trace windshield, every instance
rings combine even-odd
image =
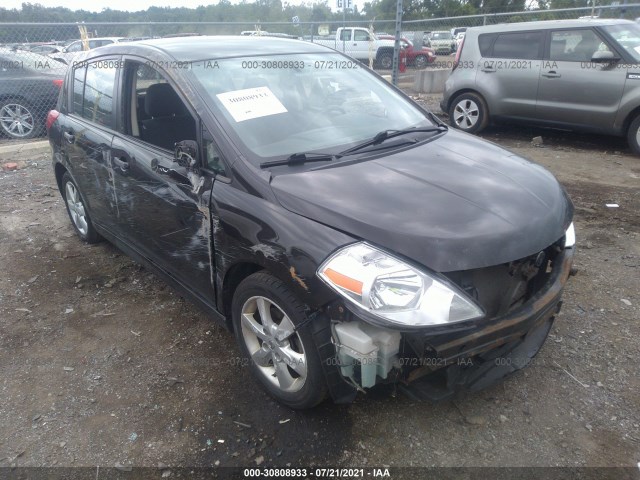
[[[635,61],[640,61],[640,27],[636,24],[620,24],[618,25],[611,25],[602,27],[605,31],[611,35],[618,44],[632,56]]]
[[[220,113],[239,141],[251,152],[254,161],[261,162],[268,158],[283,158],[296,153],[309,152],[336,153],[372,137],[384,130],[434,125],[422,111],[368,71],[357,62],[336,54],[330,53],[245,57],[193,63],[193,71],[215,112]]]

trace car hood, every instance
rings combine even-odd
[[[563,188],[549,172],[542,167],[497,146],[467,134],[451,130],[439,138],[416,147],[375,159],[339,164],[298,173],[278,175],[272,178],[271,185],[276,197],[284,208],[409,258],[439,272],[473,269],[504,263],[537,253],[561,238],[572,219],[573,207]]]

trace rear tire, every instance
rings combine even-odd
[[[65,172],[61,181],[61,189],[63,197],[65,201],[66,208],[72,224],[79,237],[85,242],[89,244],[97,243],[101,240],[101,236],[97,232],[94,227],[86,209],[86,203],[81,193],[76,184],[68,172]]]
[[[428,58],[424,55],[418,55],[414,60],[414,67],[418,69],[422,69],[426,67],[428,63]]]
[[[450,105],[449,112],[449,122],[453,127],[469,133],[478,133],[484,129],[489,123],[489,111],[483,98],[477,94],[473,93],[465,93],[454,98]]]
[[[385,52],[380,55],[378,59],[378,63],[382,69],[383,69],[387,70],[392,68],[393,62],[393,58],[392,54],[388,53]]]
[[[629,146],[636,155],[640,155],[640,115],[637,115],[633,120],[629,126],[627,133],[627,141]]]

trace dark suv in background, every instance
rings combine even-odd
[[[622,136],[626,136],[630,146],[636,153],[640,153],[640,26],[630,20],[590,20],[542,21],[469,28],[457,55],[454,69],[447,81],[441,107],[449,115],[452,126],[471,133],[479,132],[493,120],[515,120],[538,125]]]

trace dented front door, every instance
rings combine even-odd
[[[175,163],[170,152],[142,142],[115,136],[112,147],[112,157],[115,187],[118,203],[119,231],[124,240],[143,255],[196,293],[210,301],[213,297],[211,257],[209,201],[213,180],[210,176],[198,175]]]

